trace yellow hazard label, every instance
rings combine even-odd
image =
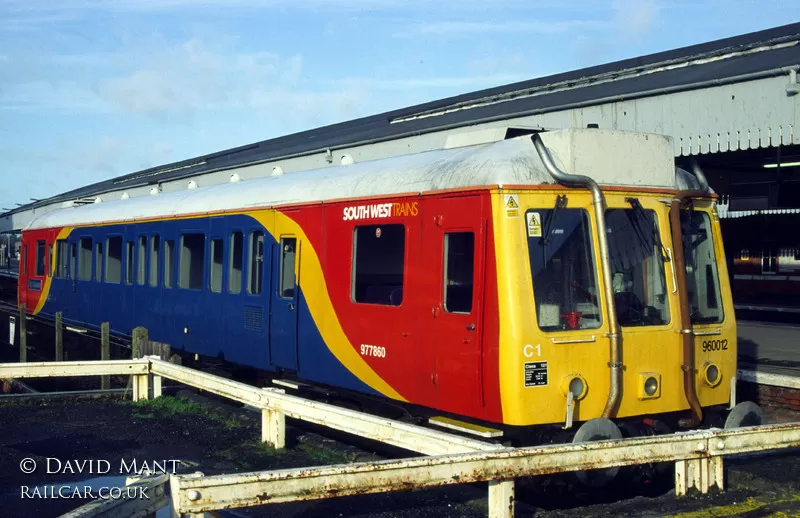
[[[505,203],[504,204],[506,212],[506,216],[509,218],[514,218],[519,217],[519,204],[517,195],[505,195],[504,199]]]
[[[528,237],[542,237],[541,217],[538,212],[530,212],[526,214]]]

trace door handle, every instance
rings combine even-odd
[[[474,323],[470,324],[471,325],[466,326],[466,330],[470,331],[474,331],[476,327]]]
[[[295,307],[296,306],[292,303],[289,303],[288,306],[290,311],[294,311]]]

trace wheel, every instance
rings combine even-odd
[[[761,425],[763,421],[763,410],[756,404],[750,401],[746,401],[738,404],[731,410],[725,422],[724,428],[728,429]]]
[[[608,440],[619,440],[623,438],[622,432],[614,422],[606,418],[596,418],[588,421],[581,426],[576,433],[572,441],[574,443]],[[620,467],[580,471],[576,472],[576,476],[583,485],[590,487],[603,487],[612,481],[619,473]]]

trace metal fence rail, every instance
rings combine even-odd
[[[519,477],[657,462],[676,462],[676,492],[683,495],[692,486],[706,493],[712,486],[722,489],[722,456],[741,453],[800,446],[800,423],[726,430],[708,430],[645,438],[526,448],[507,448],[498,451],[442,455],[438,456],[309,468],[212,476],[190,475],[173,475],[170,482],[173,508],[179,513],[200,513],[205,511],[352,495],[486,481],[506,480]],[[513,514],[499,501],[490,510],[491,516],[509,516]]]
[[[301,419],[433,456],[333,466],[205,477],[201,474],[171,476],[169,481],[174,515],[202,513],[211,510],[453,484],[489,481],[489,517],[511,517],[514,510],[514,478],[518,477],[658,462],[675,462],[676,493],[681,496],[693,489],[705,493],[712,487],[723,489],[722,456],[727,455],[800,446],[800,423],[725,430],[708,430],[653,437],[529,448],[510,448],[358,412],[285,394],[281,389],[255,387],[177,365],[150,356],[134,360],[24,363],[0,364],[0,378],[106,375],[132,375],[134,400],[160,396],[163,377],[262,409],[262,440],[280,448],[285,444],[285,416]],[[73,516],[120,516],[111,504],[92,503]],[[163,488],[164,479],[155,485]]]

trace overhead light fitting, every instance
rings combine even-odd
[[[788,162],[777,164],[778,163],[764,164],[763,167],[766,168],[777,168],[780,166],[781,168],[792,167],[796,167],[800,166],[800,161],[796,161],[798,162]]]

